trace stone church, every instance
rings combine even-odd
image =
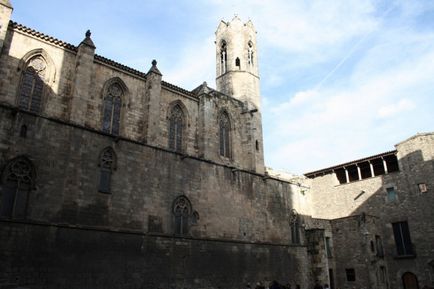
[[[155,60],[147,72],[141,72],[99,55],[89,30],[81,43],[76,46],[11,21],[12,7],[8,0],[0,1],[0,288],[140,288],[237,289],[262,283],[265,287],[273,280],[294,289],[313,288],[315,282],[338,289],[409,289],[434,287],[434,133],[418,134],[396,145],[394,150],[298,176],[277,173],[265,167],[263,154],[260,87],[255,29],[251,21],[244,23],[237,17],[228,22],[221,21],[216,30],[216,89],[204,83],[190,91],[164,81]]]

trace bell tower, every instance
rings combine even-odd
[[[242,147],[243,157],[252,171],[263,174],[265,170],[263,153],[262,134],[261,105],[261,101],[259,83],[259,75],[256,40],[256,32],[252,22],[243,23],[239,17],[235,16],[231,21],[227,22],[221,21],[216,32],[216,86],[217,90],[244,103],[244,108],[241,114],[242,122],[244,127],[243,132]]]
[[[252,22],[243,23],[239,17],[235,16],[230,22],[221,21],[216,32],[216,84],[217,90],[242,101],[254,105],[255,109],[260,109],[259,72],[258,67],[256,41],[256,32]]]
[[[6,36],[6,35],[11,14],[13,9],[11,5],[9,0],[0,0],[0,53],[1,53],[4,43]]]

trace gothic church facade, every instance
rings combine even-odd
[[[283,179],[264,167],[261,110],[256,35],[252,22],[244,23],[237,17],[228,22],[221,21],[216,32],[216,90],[205,83],[190,91],[164,81],[155,60],[146,74],[99,55],[88,31],[80,44],[75,46],[11,21],[12,7],[8,0],[1,0],[0,5],[0,165],[1,169],[0,212],[0,286],[38,288],[238,288],[250,283],[277,281],[292,284],[293,288],[310,288],[315,281],[332,284],[332,288],[414,288],[404,284],[431,284],[433,276],[434,256],[429,244],[434,238],[431,223],[422,221],[433,217],[433,212],[425,209],[414,215],[408,214],[408,206],[423,208],[432,203],[433,171],[433,134],[418,135],[401,144],[390,153],[311,173]],[[427,239],[417,244],[417,256],[407,240],[414,223]],[[380,193],[393,195],[389,188],[395,189],[396,199],[386,200],[390,213],[383,213]],[[413,184],[427,188],[420,199],[405,194],[414,192]],[[411,233],[413,242],[422,235]],[[399,248],[397,259],[393,253],[396,244]],[[382,171],[378,164],[379,158],[384,166]],[[403,259],[407,267],[401,268]]]

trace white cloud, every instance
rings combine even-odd
[[[415,104],[410,100],[408,99],[400,99],[399,102],[388,105],[381,107],[378,111],[378,116],[382,118],[385,118],[390,117],[402,112],[411,110],[415,108]]]
[[[214,87],[215,69],[215,59],[213,56],[215,53],[214,38],[207,38],[198,43],[193,43],[185,47],[180,51],[178,53],[180,60],[172,64],[166,64],[163,68],[162,72],[165,80],[180,86],[191,90],[203,83],[203,81],[207,81],[210,87]]]
[[[434,67],[434,47],[424,44],[432,38],[430,34],[416,35],[411,30],[399,31],[383,33],[382,41],[364,54],[349,75],[338,75],[342,79],[347,79],[346,86],[340,82],[335,85],[326,84],[318,89],[309,89],[297,92],[283,103],[278,104],[271,121],[273,125],[267,128],[266,135],[275,140],[267,151],[266,159],[274,166],[290,168],[298,173],[314,170],[392,149],[395,143],[415,133],[415,123],[417,131],[422,126],[426,127],[426,117],[420,117],[411,112],[418,106],[418,114],[428,114],[434,107],[432,99]],[[391,47],[402,47],[393,49],[381,43],[389,43]]]

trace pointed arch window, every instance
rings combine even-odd
[[[46,62],[42,56],[38,55],[30,59],[26,65],[23,71],[19,90],[18,101],[18,108],[35,113],[39,113],[41,108],[42,98],[44,90],[44,79],[46,75],[47,66]]]
[[[184,114],[181,107],[177,103],[171,110],[169,118],[169,148],[173,150],[178,152],[182,151],[183,138],[184,118]]]
[[[119,135],[120,125],[121,110],[122,104],[122,99],[124,92],[121,86],[117,83],[112,83],[108,88],[104,97],[103,106],[104,106],[103,111],[103,123],[102,130],[107,133],[115,135]]]
[[[250,40],[248,43],[248,63],[250,66],[254,66],[254,57],[253,44]]]
[[[187,197],[183,196],[178,196],[175,200],[173,204],[174,224],[174,229],[175,234],[179,235],[183,235],[188,234],[189,230],[189,218],[192,213],[192,207],[190,202]]]
[[[108,194],[111,193],[111,176],[114,169],[115,171],[116,165],[116,155],[114,151],[111,147],[107,147],[101,151],[99,160],[100,174],[98,189],[99,192]]]
[[[221,74],[223,74],[227,72],[227,45],[225,41],[223,39],[221,46],[220,52],[221,70]]]
[[[220,116],[219,123],[219,139],[220,151],[220,155],[226,157],[230,158],[230,128],[231,128],[228,114],[226,112],[222,112]]]
[[[21,219],[25,218],[27,213],[28,201],[29,193],[34,186],[35,176],[35,172],[33,164],[25,157],[20,156],[10,161],[5,168],[2,175],[2,184],[0,210],[0,216]]]

